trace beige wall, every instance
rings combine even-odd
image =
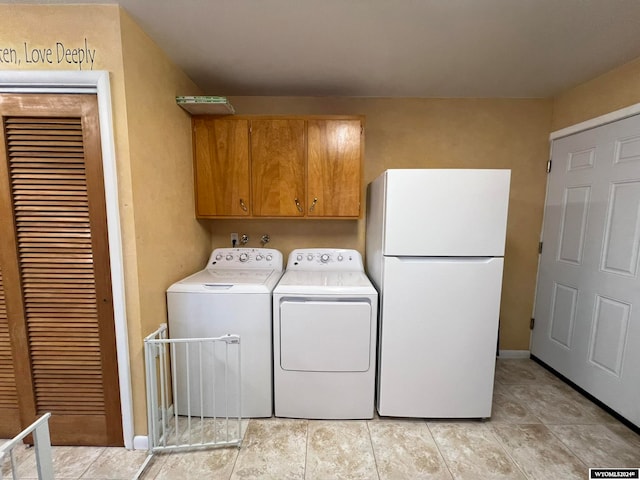
[[[121,20],[123,69],[125,84],[130,159],[131,185],[135,231],[135,259],[138,271],[137,301],[139,305],[139,316],[129,319],[129,334],[134,405],[135,431],[139,434],[146,432],[145,385],[142,339],[167,321],[165,291],[170,284],[202,267],[210,251],[209,231],[194,218],[191,116],[175,104],[175,95],[193,95],[201,93],[197,86],[179,70],[127,14],[122,11]]]
[[[596,78],[570,89],[557,96],[553,100],[552,132],[560,129],[640,102],[640,57],[626,64],[612,70]]]
[[[16,63],[3,63],[0,68],[22,70],[79,70],[79,65],[57,57],[56,47],[59,43],[70,49],[84,47],[86,38],[88,48],[95,51],[93,70],[109,70],[111,88],[125,276],[126,304],[133,390],[135,435],[146,434],[146,413],[142,338],[166,320],[164,291],[172,282],[201,266],[209,253],[210,235],[207,229],[193,217],[192,159],[190,117],[174,103],[177,94],[199,94],[199,90],[181,71],[177,69],[128,15],[115,6],[72,6],[0,5],[0,46],[15,49]],[[30,55],[24,53],[26,41],[27,51],[52,49],[52,54],[39,63],[29,63]],[[92,68],[86,63],[82,70]]]
[[[366,116],[365,155],[363,198],[367,184],[387,168],[511,168],[512,174],[501,319],[501,348],[523,350],[529,347],[529,320],[531,316],[537,269],[537,253],[546,181],[545,167],[548,156],[548,136],[551,119],[551,101],[546,100],[333,98],[246,97],[229,97],[238,114],[361,114]],[[272,239],[269,246],[282,250],[285,254],[298,247],[337,247],[356,248],[364,254],[365,221],[284,220],[209,220],[213,247],[228,246],[230,232],[247,233],[250,238],[248,246],[259,246],[261,234],[268,233]]]

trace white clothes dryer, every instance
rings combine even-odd
[[[231,334],[240,334],[241,358],[241,417],[269,417],[273,414],[272,393],[272,292],[282,274],[283,264],[283,254],[275,249],[257,248],[220,248],[213,250],[205,269],[174,284],[167,290],[169,337],[174,339],[215,337]],[[221,379],[224,375],[224,358],[213,361],[201,360],[202,368],[201,372],[186,372],[187,359],[176,353],[177,387],[177,414],[187,415],[187,401],[192,415],[201,413],[201,397],[203,406],[202,412],[205,417],[237,416],[237,412],[226,411],[224,383],[214,383],[216,378]],[[229,383],[228,405],[237,405],[233,383]],[[199,377],[202,372],[204,387],[200,393],[199,382],[192,380],[186,388],[188,375]]]
[[[313,419],[373,419],[374,411],[378,293],[364,272],[361,255],[356,250],[336,249],[297,249],[290,253],[285,272],[273,293],[274,347],[274,404],[276,416]]]

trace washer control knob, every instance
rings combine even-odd
[[[312,254],[308,254],[307,256],[307,260],[310,261],[314,260],[313,259],[313,255]]]
[[[264,258],[263,255],[259,254],[256,257],[256,261],[260,261]]]
[[[223,256],[221,255],[223,254],[217,254],[215,258],[215,259],[219,261],[220,260],[221,260]]]
[[[339,261],[343,261],[344,257],[342,255],[338,255],[337,260]]]
[[[329,261],[330,257],[328,254],[322,254],[320,258],[321,262],[323,263],[327,263]]]
[[[249,258],[249,255],[246,253],[241,253],[239,256],[239,260],[242,262],[246,262]]]
[[[269,261],[271,261],[273,257],[272,256],[271,254],[267,254],[266,256],[266,260]]]
[[[302,261],[303,257],[303,255],[299,254],[298,254],[296,258],[298,262],[299,261]]]
[[[233,255],[231,254],[229,254],[225,256],[226,260],[230,261],[233,260]]]

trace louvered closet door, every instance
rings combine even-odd
[[[0,146],[0,180],[2,184],[0,204],[1,265],[3,274],[21,422],[25,425],[44,412],[51,412],[51,435],[53,444],[100,445],[122,445],[122,436],[112,299],[97,104],[95,95],[0,95],[0,108],[3,118],[3,139]]]
[[[0,438],[12,437],[21,431],[21,427],[19,417],[13,360],[9,336],[9,332],[3,283],[2,271],[0,268]]]

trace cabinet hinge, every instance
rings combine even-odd
[[[543,242],[541,241],[539,242],[538,253],[541,254],[543,250]]]
[[[547,163],[547,170],[546,168],[547,173],[550,173],[552,168],[552,161],[550,158]]]
[[[361,135],[363,135],[364,131],[364,127],[361,123]]]
[[[533,330],[535,325],[535,318],[531,318],[530,321],[530,330]]]

